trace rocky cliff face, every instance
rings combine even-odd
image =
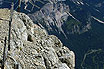
[[[65,47],[62,43],[56,36],[52,35],[48,35],[46,31],[38,26],[39,25],[34,24],[30,18],[26,15],[23,13],[14,12],[12,24],[11,35],[11,50],[5,55],[7,55],[7,59],[5,63],[5,69],[13,69],[15,64],[19,64],[19,69],[74,69],[75,65],[75,56],[72,50],[71,52],[66,46]],[[3,56],[4,42],[4,38],[7,37],[8,37],[8,29],[9,25],[8,21],[4,21],[6,20],[9,20],[10,15],[9,17],[10,11],[7,9],[0,9],[0,18],[4,19],[4,20],[0,20],[0,59],[1,61]],[[7,48],[6,46],[6,50],[7,52]],[[1,67],[1,63],[0,65]]]
[[[43,28],[44,28],[49,32],[47,33],[58,35],[63,36],[67,38],[68,38],[69,34],[74,34],[78,33],[76,34],[81,34],[88,31],[90,28],[91,30],[91,24],[90,20],[91,22],[89,15],[88,18],[85,18],[87,22],[88,23],[84,22],[83,22],[78,19],[80,17],[76,18],[77,17],[73,16],[75,10],[76,12],[76,8],[73,7],[73,5],[69,6],[70,5],[63,2],[57,1],[53,2],[55,1],[53,0],[52,1],[45,4],[41,9],[36,12],[32,13],[29,13],[28,15],[32,20]],[[81,3],[82,6],[82,2],[75,0],[71,0],[70,3],[74,3],[76,7],[77,6],[78,7],[76,3]]]
[[[40,10],[32,14],[28,14],[29,16],[33,21],[46,29],[47,29],[48,32],[53,32],[54,31],[58,33],[63,33],[64,35],[65,36],[66,36],[62,27],[62,26],[67,19],[69,15],[66,13],[69,12],[69,7],[65,4],[61,3],[57,3],[57,4],[52,3],[48,2],[50,3],[45,4]]]

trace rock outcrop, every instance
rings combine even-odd
[[[14,12],[12,24],[11,35],[11,40],[10,45],[11,43],[11,50],[5,55],[7,55],[7,59],[5,63],[5,69],[14,69],[14,65],[17,64],[19,65],[19,69],[74,69],[75,65],[75,56],[72,50],[71,52],[66,46],[65,47],[62,43],[56,36],[52,35],[48,35],[48,34],[45,30],[45,29],[40,28],[38,25],[34,24],[30,18],[26,15],[23,13],[19,13],[15,11]],[[3,55],[4,43],[4,38],[9,36],[8,35],[9,22],[5,20],[9,20],[10,16],[10,11],[7,9],[0,9],[0,18],[4,19],[4,20],[0,20],[0,62],[3,58],[2,59]],[[7,51],[7,46],[6,48],[6,53]],[[1,67],[1,63],[0,65]]]

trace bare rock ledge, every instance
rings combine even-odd
[[[11,50],[5,55],[7,55],[7,59],[5,63],[5,69],[14,69],[14,67],[17,63],[19,65],[19,69],[74,69],[75,65],[75,55],[72,50],[71,52],[65,45],[64,47],[62,43],[56,36],[52,35],[48,35],[48,33],[44,30],[46,29],[41,29],[38,25],[34,24],[30,18],[26,15],[23,13],[19,13],[15,11],[14,12],[12,24],[11,35]],[[8,35],[9,22],[5,20],[9,20],[10,18],[10,10],[6,9],[0,9],[0,18],[4,19],[4,20],[0,20],[0,61],[2,61],[3,57],[4,42],[4,38],[9,36]],[[0,62],[0,66],[1,68],[1,64]],[[7,47],[6,50],[7,52]],[[7,43],[8,45],[8,42]]]

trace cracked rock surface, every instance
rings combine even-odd
[[[5,63],[5,69],[14,69],[15,65],[17,64],[19,65],[19,69],[74,69],[75,65],[75,56],[72,50],[71,52],[66,46],[65,47],[62,43],[56,36],[52,35],[48,35],[48,34],[45,30],[45,29],[40,28],[38,25],[34,24],[30,18],[26,15],[23,13],[19,13],[15,11],[14,12],[12,24],[11,35],[11,40],[10,45],[11,43],[11,49],[7,54],[7,59]],[[5,20],[9,20],[10,16],[10,11],[7,9],[0,9],[0,18],[5,19],[3,20],[5,21],[0,20],[0,61],[1,61],[3,56],[4,42],[4,38],[9,36],[8,35],[9,22]],[[7,46],[6,48],[6,53],[7,51]],[[1,64],[0,62],[0,66],[1,68]]]

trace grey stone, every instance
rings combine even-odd
[[[6,61],[5,68],[6,69],[14,69],[14,64],[19,64],[19,69],[73,69],[75,66],[75,57],[74,53],[67,48],[68,47],[63,46],[62,42],[55,36],[53,35],[48,35],[48,33],[43,29],[37,25],[33,23],[31,19],[26,15],[23,13],[19,13],[15,11],[13,17],[12,25],[11,36],[11,40],[10,45],[11,49],[8,53],[7,55],[8,57]],[[4,45],[4,38],[8,36],[8,32],[9,24],[7,21],[0,21],[0,60],[2,60],[3,49]],[[10,11],[7,9],[0,9],[0,14],[3,14],[0,17],[3,17],[4,15],[4,19],[9,19],[9,17]],[[3,11],[5,12],[2,12]],[[7,48],[6,49],[7,51]]]

